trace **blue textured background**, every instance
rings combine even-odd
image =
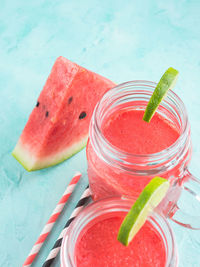
[[[200,167],[199,163],[200,153],[199,139],[200,133],[200,93],[199,88],[200,66],[200,2],[196,0],[162,1],[144,1],[139,0],[131,1],[104,0],[100,1],[38,0],[31,1],[23,0],[0,0],[0,7],[0,154],[0,267],[18,266],[22,264],[73,174],[75,170],[79,170],[85,174],[81,182],[63,215],[41,252],[34,266],[41,266],[54,242],[87,182],[85,150],[79,153],[69,160],[55,167],[40,171],[28,173],[12,158],[11,153],[24,126],[56,58],[61,55],[66,57],[88,68],[109,78],[117,83],[135,79],[144,79],[158,81],[162,73],[171,65],[180,71],[180,77],[175,90],[186,104],[192,128],[193,152],[191,167],[195,175],[200,176]],[[176,235],[179,251],[181,267],[200,267],[200,232],[187,230],[176,225],[171,224]],[[60,265],[57,260],[56,266]]]

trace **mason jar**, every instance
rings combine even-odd
[[[77,267],[77,261],[76,263],[77,254],[76,249],[82,235],[86,233],[86,231],[90,229],[91,225],[92,225],[108,218],[117,217],[119,213],[125,215],[130,209],[133,203],[133,199],[117,198],[108,198],[93,203],[89,205],[84,209],[83,209],[70,226],[63,239],[61,250],[60,259],[61,263],[61,267]],[[148,222],[151,226],[153,231],[156,231],[159,235],[163,245],[165,252],[165,262],[161,263],[163,267],[178,267],[178,256],[177,249],[173,233],[168,222],[164,216],[157,211],[153,211],[148,218]],[[115,266],[115,264],[111,265],[104,265],[109,267]],[[142,241],[144,246],[146,245],[144,240],[140,240]],[[97,257],[97,261],[101,261],[101,259]],[[105,250],[105,253],[109,253],[109,252]],[[91,255],[92,252],[87,252]],[[117,234],[116,237],[117,240]],[[98,256],[98,250],[97,253]]]
[[[137,196],[151,179],[156,176],[160,176],[169,179],[170,183],[173,184],[178,182],[182,183],[182,181],[190,176],[188,169],[188,164],[191,157],[191,146],[190,127],[186,110],[182,101],[173,91],[169,90],[168,94],[158,107],[157,112],[164,118],[173,124],[178,130],[180,134],[177,140],[170,146],[159,152],[152,154],[133,154],[123,151],[112,145],[105,137],[102,130],[102,124],[111,114],[117,110],[130,108],[137,110],[145,110],[148,102],[157,84],[149,81],[132,81],[117,86],[106,93],[97,105],[95,109],[91,120],[89,132],[89,138],[87,146],[88,177],[93,199],[96,200],[106,197],[127,195],[130,196]]]

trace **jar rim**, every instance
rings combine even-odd
[[[60,258],[63,265],[60,266],[65,267],[65,262],[67,267],[72,266],[70,267],[75,267],[74,256],[74,252],[75,244],[79,236],[84,228],[89,223],[96,218],[103,215],[115,212],[128,212],[133,203],[134,198],[114,197],[110,197],[93,202],[83,209],[70,226],[63,239]],[[166,261],[165,266],[173,266],[177,264],[177,250],[176,246],[173,232],[167,220],[162,214],[157,211],[153,211],[147,219],[151,224],[154,228],[159,227],[158,231],[161,231],[160,235],[166,247],[167,244],[166,253]],[[72,240],[72,237],[77,235],[75,239]],[[71,247],[73,243],[74,248]],[[78,226],[79,228],[77,232]]]
[[[97,104],[94,111],[91,122],[90,127],[90,137],[91,133],[92,127],[95,127],[95,134],[100,141],[102,145],[106,147],[112,157],[116,157],[122,159],[123,162],[131,158],[134,158],[134,162],[139,162],[150,161],[151,164],[155,164],[157,162],[163,162],[170,157],[174,156],[180,146],[184,146],[187,139],[188,133],[190,130],[187,112],[184,104],[177,94],[170,90],[169,90],[168,94],[165,98],[160,105],[162,106],[162,103],[171,103],[175,104],[178,109],[181,121],[181,130],[180,135],[175,142],[168,147],[158,152],[150,154],[136,154],[124,151],[114,146],[106,139],[101,130],[100,122],[98,118],[100,114],[102,106],[105,105],[105,102],[113,98],[118,94],[125,92],[131,88],[135,92],[139,89],[134,89],[138,87],[142,88],[143,93],[145,92],[149,92],[149,90],[153,91],[157,84],[157,83],[151,81],[139,80],[135,80],[120,84],[107,91],[102,98]]]

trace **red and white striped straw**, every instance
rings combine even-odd
[[[60,234],[54,245],[42,267],[49,267],[52,265],[60,250],[63,238],[66,232],[70,225],[87,203],[90,201],[91,197],[89,186],[89,184],[85,189],[75,208],[72,213],[66,224]]]
[[[62,211],[69,198],[76,186],[81,176],[81,173],[77,172],[74,176],[69,184],[66,189],[66,190],[60,200],[57,205],[46,224],[41,233],[38,239],[34,245],[28,256],[23,265],[23,267],[26,267],[31,266],[35,258],[39,252],[45,240],[51,231],[54,225]]]

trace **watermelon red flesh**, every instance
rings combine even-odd
[[[14,150],[13,155],[27,170],[31,171],[51,166],[63,161],[80,150],[86,145],[88,134],[89,124],[95,105],[105,92],[114,86],[115,84],[109,80],[74,63],[68,60],[63,57],[59,57],[56,61],[40,95],[36,106],[33,110],[26,125]]]

